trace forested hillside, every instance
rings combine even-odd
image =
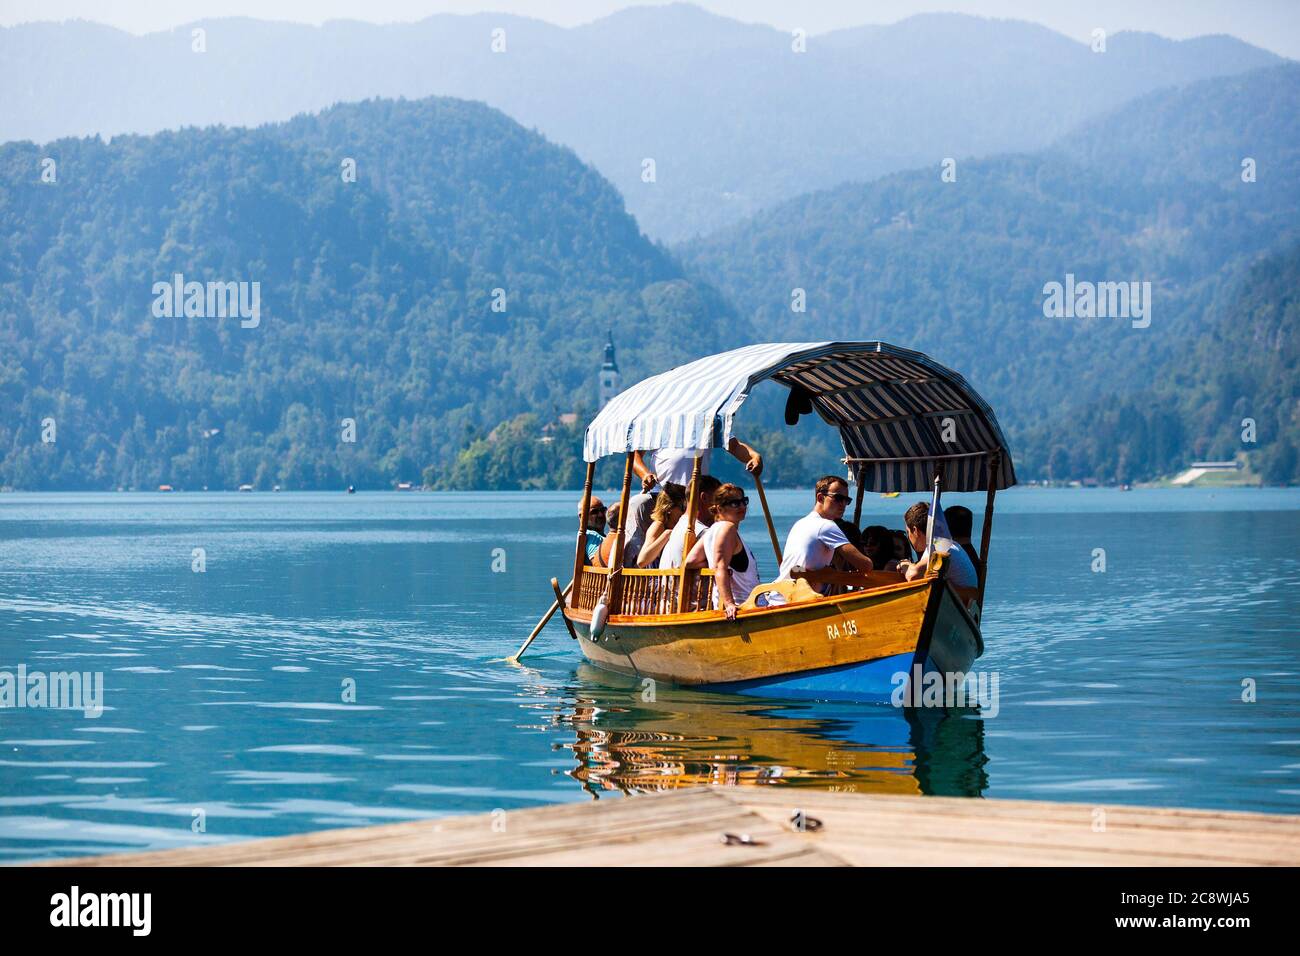
[[[1208,344],[1262,298],[1278,297],[1267,266],[1251,271],[1260,260],[1294,247],[1300,228],[1300,68],[1288,66],[1154,94],[1068,135],[1047,151],[957,163],[954,181],[944,181],[940,164],[804,197],[680,250],[698,276],[708,276],[770,338],[877,338],[921,349],[964,374],[993,405],[1010,436],[1022,477],[1133,479],[1151,477],[1217,448],[1223,454],[1240,390],[1234,383],[1258,365],[1239,348],[1230,354],[1245,361],[1237,374],[1221,374],[1228,353]],[[1044,310],[1048,282],[1150,282],[1150,319],[1051,316]],[[1193,383],[1197,400],[1164,408],[1172,418],[1150,423],[1149,438],[1121,445],[1107,439],[1122,409],[1174,378]],[[796,311],[797,297],[806,298],[806,312]]]
[[[1067,428],[1051,422],[1029,429],[1022,442],[1036,470],[1056,479],[1088,476],[1103,482],[1127,482],[1178,471],[1197,459],[1229,460],[1246,451],[1252,469],[1271,485],[1300,483],[1300,246],[1254,265],[1229,303],[1215,312],[1210,325],[1141,390],[1121,398],[1096,401],[1074,412],[1074,420]]]
[[[747,340],[752,336],[708,286],[685,279],[677,262],[642,236],[613,187],[569,153],[482,104],[433,99],[416,102],[369,101],[259,129],[190,129],[152,136],[61,140],[44,147],[15,143],[0,147],[0,429],[0,485],[27,488],[271,487],[386,487],[448,464],[466,440],[523,411],[549,417],[595,399],[594,371],[607,330],[639,346],[624,353],[624,372],[632,378],[714,349],[720,327]],[[203,315],[162,316],[154,286],[177,274],[187,282],[258,282],[260,320]]]

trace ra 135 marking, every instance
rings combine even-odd
[[[826,625],[827,634],[829,639],[834,639],[842,637],[850,637],[858,635],[858,626],[855,618],[844,619],[840,624],[830,624]]]

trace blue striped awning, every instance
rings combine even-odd
[[[920,353],[878,342],[753,344],[698,360],[641,381],[613,398],[587,427],[583,456],[589,463],[607,455],[662,448],[701,449],[728,445],[735,415],[754,387],[766,379],[806,389],[821,419],[839,429],[849,470],[859,474],[866,490],[909,492],[930,490],[936,470],[946,491],[985,490],[990,456],[997,455],[996,489],[1016,484],[1012,460],[994,413],[962,377]]]

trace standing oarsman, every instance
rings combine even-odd
[[[642,491],[629,500],[625,541],[624,562],[626,567],[635,567],[647,530],[651,523],[657,487],[670,482],[689,487],[695,458],[700,457],[700,474],[708,474],[712,449],[660,449],[635,452],[633,458],[633,472],[642,481]],[[749,445],[733,437],[727,445],[728,452],[744,465],[749,473],[761,477],[763,464],[761,455]]]

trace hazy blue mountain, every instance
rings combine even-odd
[[[716,16],[688,4],[629,9],[573,30],[508,15],[435,16],[416,23],[381,26],[340,20],[316,27],[240,19],[207,21],[141,37],[88,23],[32,24],[0,30],[0,87],[6,91],[0,139],[44,140],[88,133],[151,132],[186,125],[253,125],[368,97],[449,95],[484,101],[574,150],[618,187],[644,230],[670,241],[704,233],[803,192],[954,158],[1042,148],[1081,122],[1152,90],[1283,62],[1271,54],[1224,35],[1177,42],[1146,34],[1122,33],[1109,37],[1105,53],[1094,53],[1084,41],[1021,22],[938,14],[807,38],[806,53],[793,52],[791,34]],[[192,29],[205,29],[206,53],[192,53]],[[656,182],[642,181],[644,159],[655,159]],[[504,30],[505,52],[492,52],[494,29]]]
[[[23,488],[234,487],[244,482],[293,488],[388,485],[449,463],[465,441],[524,411],[547,423],[559,413],[596,404],[595,378],[608,328],[625,348],[620,361],[629,380],[714,350],[719,332],[753,336],[709,287],[686,279],[675,259],[643,238],[614,188],[573,155],[480,103],[433,99],[415,102],[369,101],[252,130],[215,127],[102,140],[89,138],[0,146],[0,484]],[[191,314],[175,317],[154,286],[179,273],[192,282],[248,282],[247,315],[221,318],[203,290]],[[41,181],[44,157],[55,159],[54,182]],[[355,420],[355,443],[346,440],[344,419]],[[355,160],[356,182],[344,181],[347,160]],[[259,312],[252,315],[252,282],[258,282]]]
[[[1295,176],[1297,86],[1295,65],[1290,65],[1149,94],[1125,105],[1122,109],[1083,124],[1053,144],[1060,155],[1110,176],[1115,183],[1128,182],[1146,189],[1184,186],[1189,183],[1208,183],[1233,188],[1241,181],[1244,158],[1256,159],[1256,178],[1270,189],[1294,190],[1299,184]]]
[[[1214,372],[1215,357],[1197,344],[1235,310],[1255,262],[1296,242],[1300,229],[1300,66],[1283,66],[1151,95],[1071,132],[1045,151],[958,162],[956,182],[943,182],[937,165],[803,196],[679,250],[697,274],[709,276],[767,338],[881,339],[921,349],[964,373],[994,406],[1016,445],[1023,477],[1047,476],[1052,449],[1095,445],[1082,411],[1138,396],[1175,374],[1229,387]],[[1200,454],[1227,425],[1192,415],[1185,430],[1153,429],[1151,443],[1130,452],[1121,468],[1118,449],[1101,447],[1066,461],[1083,476],[1143,477]],[[1078,282],[1150,282],[1152,297],[1150,326],[1136,329],[1130,319],[1047,317],[1044,287],[1073,275]],[[1244,182],[1241,160],[1256,158],[1257,182]],[[1202,407],[1223,405],[1206,386],[1196,388]],[[794,289],[806,290],[807,312],[791,311]]]
[[[1193,460],[1229,460],[1245,450],[1253,470],[1270,484],[1300,484],[1300,246],[1293,246],[1254,264],[1238,284],[1230,301],[1209,313],[1200,335],[1187,337],[1161,370],[1138,391],[1098,400],[1073,410],[1068,424],[1050,419],[1028,429],[1023,444],[1045,460],[1047,473],[1058,478],[1088,476],[1103,481],[1123,481],[1181,470]]]

